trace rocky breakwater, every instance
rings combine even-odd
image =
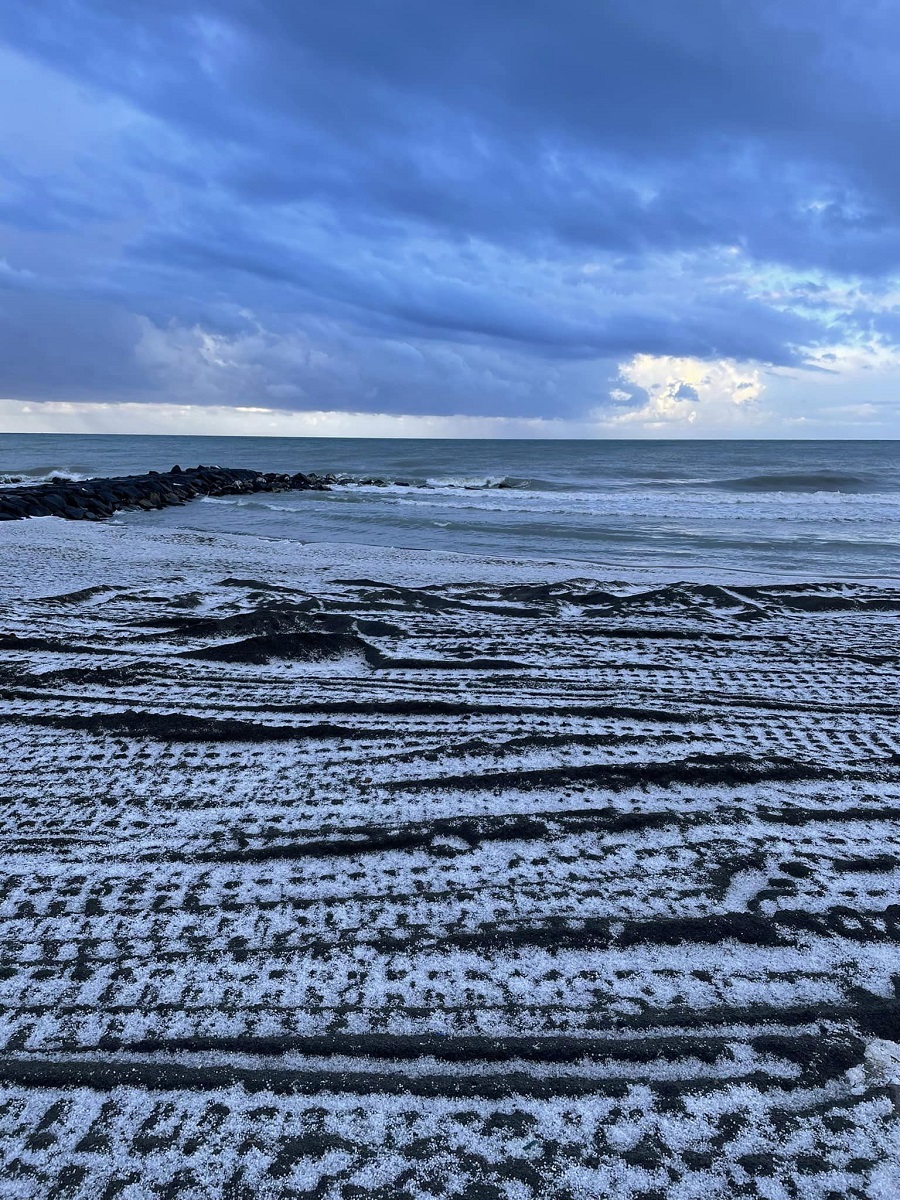
[[[176,466],[166,473],[152,471],[142,475],[74,481],[58,476],[38,484],[8,487],[0,490],[0,520],[15,520],[29,517],[52,516],[75,520],[102,520],[119,510],[132,509],[152,510],[182,504],[197,497],[286,491],[327,490],[336,477],[303,474],[265,473],[247,469],[200,466],[183,470]]]

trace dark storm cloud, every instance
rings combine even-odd
[[[189,357],[176,330],[202,329],[235,341],[236,396],[281,373],[284,406],[315,406],[323,384],[302,354],[274,354],[283,339],[315,340],[357,363],[326,390],[338,407],[394,406],[399,395],[415,411],[541,412],[545,391],[520,386],[528,359],[564,373],[567,364],[596,360],[604,379],[618,360],[639,353],[797,363],[809,348],[864,329],[894,340],[891,318],[833,313],[814,279],[786,300],[735,275],[727,252],[753,271],[786,269],[879,279],[900,263],[900,171],[893,148],[899,105],[900,11],[890,5],[811,0],[696,0],[687,6],[666,0],[456,0],[452,5],[406,0],[207,0],[8,0],[0,9],[0,33],[15,50],[85,88],[83,103],[111,116],[108,141],[94,131],[81,153],[38,169],[7,159],[0,205],[0,251],[13,267],[39,271],[56,316],[32,313],[46,342],[60,325],[59,355],[81,362],[64,333],[114,309],[124,330],[145,319],[183,349],[163,356],[173,371]],[[129,336],[115,338],[114,371],[97,370],[95,386],[141,396],[166,374],[138,353],[127,371]],[[41,396],[41,365],[20,325],[32,318],[22,309],[0,388]],[[469,385],[444,388],[443,354],[467,354]],[[598,402],[575,388],[552,411],[575,413]],[[391,349],[400,340],[413,348],[409,359]],[[100,329],[82,344],[104,347]]]
[[[133,387],[143,375],[134,358],[141,336],[140,320],[116,306],[82,298],[75,302],[69,297],[5,287],[0,275],[0,354],[4,395],[61,399],[86,398]]]
[[[283,246],[232,229],[211,240],[207,231],[147,239],[134,248],[135,255],[146,262],[165,263],[175,276],[183,272],[237,301],[248,293],[248,280],[264,292],[269,308],[290,312],[301,298],[305,310],[350,319],[370,332],[423,338],[435,335],[452,340],[487,339],[518,344],[518,350],[544,356],[600,358],[647,353],[761,358],[788,364],[797,358],[785,345],[815,338],[818,328],[804,318],[719,290],[712,305],[701,298],[686,310],[648,311],[646,297],[637,302],[620,298],[610,307],[589,283],[581,289],[587,293],[562,309],[547,305],[545,295],[477,286],[467,279],[436,276],[423,261],[356,263],[352,269],[302,249],[285,250]]]

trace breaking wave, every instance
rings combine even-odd
[[[93,477],[93,473],[78,472],[66,467],[55,467],[49,468],[41,467],[0,473],[0,487],[9,487],[23,485],[33,485],[50,482],[55,479],[60,479],[70,482],[77,482]]]
[[[553,490],[554,485],[545,481],[510,476],[454,475],[413,478],[370,477],[341,474],[330,485],[341,487],[414,489],[479,491],[501,489],[526,489]]]

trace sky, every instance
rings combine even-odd
[[[888,0],[335,0],[5,0],[0,7],[0,428],[7,431],[558,437],[900,437],[900,5]]]

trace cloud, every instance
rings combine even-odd
[[[759,369],[727,360],[711,362],[688,358],[658,357],[642,354],[620,368],[620,387],[613,398],[621,405],[628,404],[626,409],[608,420],[612,426],[670,433],[689,426],[694,434],[742,428],[747,433],[771,414],[760,412],[758,402],[765,388]]]
[[[765,403],[791,406],[790,388],[813,395],[804,362],[852,379],[900,342],[900,309],[893,275],[900,265],[900,172],[892,147],[900,106],[900,13],[891,6],[793,0],[610,3],[479,0],[424,6],[411,0],[324,5],[306,0],[46,0],[7,0],[0,13],[0,260],[0,392],[35,401],[171,404],[581,422],[601,410],[615,427],[705,422],[740,431],[760,408],[728,401],[723,362],[747,372],[783,371]],[[702,386],[686,368],[654,391],[636,380],[650,362],[708,364]],[[619,387],[640,399],[625,412],[610,392]]]
[[[152,381],[141,368],[135,356],[141,339],[141,318],[94,297],[59,295],[42,289],[37,281],[22,271],[2,271],[0,279],[0,393],[37,398],[84,398],[152,388]]]

